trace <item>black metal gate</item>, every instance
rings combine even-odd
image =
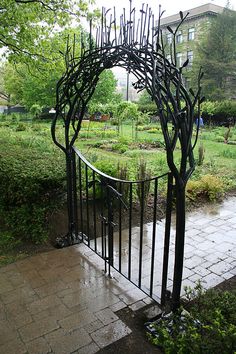
[[[173,183],[173,179],[170,173],[142,181],[127,181],[114,178],[103,173],[90,164],[76,148],[73,149],[72,168],[73,174],[72,178],[73,200],[69,200],[70,206],[71,218],[74,222],[73,228],[78,239],[85,244],[104,260],[106,273],[110,276],[112,267],[153,299],[162,305],[166,303],[167,288],[171,288],[173,271],[168,272],[170,243],[175,243],[170,239],[171,231],[171,214]],[[160,220],[159,210],[163,197],[160,192],[164,186],[167,190],[165,199],[164,221]]]

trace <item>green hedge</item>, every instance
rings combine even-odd
[[[16,239],[38,243],[42,242],[47,239],[47,220],[50,212],[57,206],[59,201],[58,195],[62,193],[65,188],[65,169],[64,156],[60,152],[55,150],[49,153],[33,148],[25,148],[17,144],[17,140],[15,137],[15,145],[11,139],[4,137],[0,139],[1,146],[0,159],[0,217],[2,221],[2,228],[6,229],[12,233]]]
[[[228,118],[233,118],[233,122],[235,122],[236,114],[236,101],[224,100],[226,101],[214,101],[216,102],[209,101],[203,102],[202,106],[201,104],[202,115],[206,123],[211,123],[215,125],[224,125],[228,123]]]

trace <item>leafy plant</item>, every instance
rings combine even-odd
[[[202,142],[199,146],[198,151],[198,164],[200,167],[203,163],[205,155],[205,149],[203,145],[203,144]]]
[[[191,302],[186,305],[187,311],[182,307],[176,312],[165,315],[159,320],[148,326],[149,332],[148,336],[151,342],[161,348],[165,353],[172,354],[180,353],[185,354],[199,354],[203,353],[210,354],[227,354],[234,353],[236,349],[236,293],[234,292],[215,290],[214,289],[204,292],[199,282],[194,289],[186,288],[186,296]]]
[[[150,183],[149,179],[151,178],[151,172],[148,168],[147,170],[147,165],[145,161],[142,159],[140,159],[140,161],[137,167],[137,175],[136,177],[137,181],[143,181],[143,183],[137,183],[137,189],[136,187],[137,194],[139,201],[140,205],[141,205],[143,201],[143,205],[145,205],[148,199],[149,194],[150,190]]]
[[[199,180],[193,181],[189,181],[187,185],[187,197],[188,197],[192,200],[194,200],[200,197],[203,197],[208,199],[211,201],[215,200],[220,197],[221,197],[224,191],[224,185],[222,181],[216,176],[214,176],[209,174],[202,176]]]

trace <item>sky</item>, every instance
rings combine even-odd
[[[137,8],[141,8],[142,4],[147,4],[151,7],[154,12],[156,17],[158,10],[160,4],[163,10],[165,10],[163,17],[169,16],[177,13],[180,11],[185,11],[205,4],[210,3],[224,7],[228,0],[190,0],[192,1],[186,0],[148,0],[132,0],[132,4]],[[96,7],[100,8],[103,6],[107,8],[107,9],[116,6],[117,14],[122,12],[122,10],[125,6],[129,10],[129,0],[96,0]],[[230,3],[232,9],[236,10],[236,0],[231,0]]]

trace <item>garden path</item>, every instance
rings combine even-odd
[[[131,329],[118,317],[120,309],[129,307],[131,311],[135,311],[151,303],[148,297],[118,274],[114,273],[115,279],[106,278],[101,271],[104,265],[102,260],[84,245],[74,246],[39,254],[1,268],[0,273],[0,353],[13,354],[34,354],[38,353],[71,354],[92,354],[125,337],[131,335]],[[193,287],[196,280],[200,279],[204,287],[212,287],[236,274],[236,197],[231,197],[221,204],[203,208],[187,215],[185,258],[183,285],[189,285]],[[146,224],[145,235],[148,260],[148,245],[150,225]],[[168,287],[171,287],[172,275],[170,271]],[[157,228],[163,229],[163,222],[158,222]],[[171,237],[171,253],[173,253],[174,241]],[[174,225],[170,234],[174,235]],[[138,229],[134,227],[134,236]]]

